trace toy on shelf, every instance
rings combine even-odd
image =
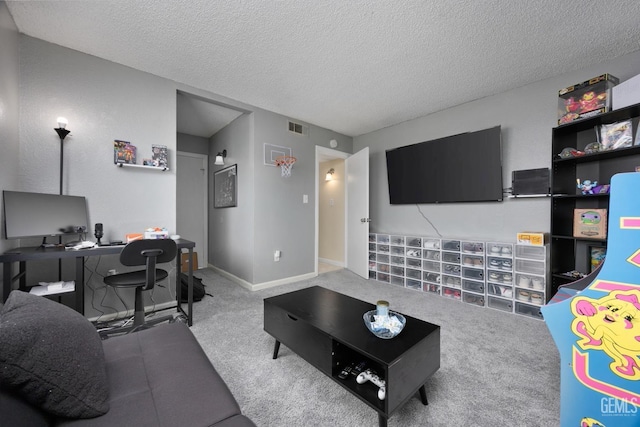
[[[586,180],[581,183],[579,177],[577,180],[576,178],[577,184],[577,188],[581,190],[583,195],[592,194],[594,194],[594,189],[597,185],[597,181],[594,181]]]
[[[562,150],[558,155],[560,158],[564,159],[582,156],[586,153],[584,152],[571,147],[567,147]]]

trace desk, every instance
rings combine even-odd
[[[17,248],[6,252],[0,256],[0,262],[3,266],[3,286],[2,301],[5,302],[13,288],[13,282],[19,279],[19,289],[27,292],[26,279],[26,261],[71,258],[76,258],[75,274],[76,278],[75,301],[75,310],[84,315],[84,257],[119,254],[125,245],[118,246],[97,246],[92,248],[76,250],[70,250],[58,247],[51,248],[35,247]],[[179,238],[176,242],[178,250],[176,260],[176,291],[177,309],[187,317],[189,326],[192,326],[193,320],[192,312],[193,304],[193,250],[195,242]],[[188,287],[188,311],[186,312],[182,309],[181,296],[181,282],[180,278],[181,272],[181,254],[184,249],[188,250],[189,256]],[[19,262],[19,273],[14,276],[13,267],[14,262]]]

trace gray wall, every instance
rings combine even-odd
[[[224,159],[225,165],[214,165],[215,155],[209,155],[210,185],[210,191],[212,195],[209,199],[209,263],[250,283],[254,283],[253,262],[254,240],[254,223],[255,201],[253,157],[253,114],[248,113],[240,116],[210,139],[210,153],[216,153],[226,149],[228,156]],[[237,207],[214,208],[213,186],[214,178],[214,173],[232,165],[237,165]]]
[[[0,159],[0,190],[18,190],[19,136],[19,34],[12,18],[4,2],[0,2],[0,144],[2,145]],[[12,248],[16,243],[0,239],[0,253]]]
[[[387,184],[385,150],[468,131],[474,131],[498,125],[502,125],[503,149],[503,187],[511,187],[511,173],[515,170],[551,167],[551,129],[557,125],[556,116],[559,89],[584,81],[604,73],[609,73],[624,81],[640,72],[640,51],[606,63],[558,76],[442,111],[425,117],[419,118],[354,138],[354,151],[368,146],[371,152],[370,165],[370,216],[373,220],[371,227],[372,231],[437,236],[436,231],[421,214],[416,205],[390,205]],[[419,208],[443,236],[495,241],[513,242],[518,231],[550,231],[550,200],[546,198],[534,199],[507,199],[501,203],[423,204]]]
[[[117,168],[113,165],[113,139],[124,139],[137,146],[139,159],[150,155],[151,143],[168,145],[170,166],[174,165],[177,145],[176,118],[176,92],[181,91],[246,112],[210,143],[209,152],[224,148],[230,153],[225,162],[238,164],[239,181],[238,208],[227,209],[223,218],[210,216],[210,257],[213,264],[251,283],[259,283],[314,272],[314,243],[315,145],[328,146],[331,139],[338,140],[341,151],[352,152],[352,138],[311,125],[309,135],[300,136],[287,132],[287,117],[246,105],[212,93],[171,81],[27,36],[20,36],[21,119],[19,132],[20,143],[13,147],[19,151],[19,190],[58,193],[59,140],[53,129],[56,117],[67,116],[71,133],[65,142],[65,194],[87,195],[91,223],[103,222],[107,239],[122,239],[125,233],[140,231],[149,226],[163,226],[175,231],[175,170],[161,173],[148,170]],[[291,179],[281,178],[279,169],[263,165],[263,146],[264,142],[291,147],[298,160]],[[87,306],[89,315],[112,309],[99,306],[104,292],[99,274],[90,278]],[[101,275],[118,264],[116,259],[102,259],[96,272]],[[121,309],[122,305],[117,296],[107,295],[105,305]],[[280,249],[284,254],[279,264],[273,261],[273,249]],[[309,195],[309,204],[302,205],[302,194]],[[155,296],[155,303],[171,299]],[[39,243],[21,241],[22,245]],[[192,141],[185,144],[193,150]],[[211,166],[211,175],[218,168]]]
[[[177,133],[177,151],[193,153],[207,155],[209,154],[209,139],[207,138],[181,133]]]
[[[338,150],[351,153],[353,148],[351,138],[336,133],[329,130],[310,125],[308,135],[298,135],[288,131],[288,118],[259,109],[255,114],[255,142],[254,147],[255,169],[255,232],[254,283],[264,283],[279,279],[314,272],[315,265],[315,145],[329,147],[329,141],[334,138],[339,142]],[[298,158],[292,169],[291,177],[286,178],[282,177],[280,168],[263,165],[263,143],[292,147],[292,155]],[[273,256],[274,250],[280,250],[282,254],[279,262],[275,262]],[[304,194],[308,195],[308,203],[303,204]]]

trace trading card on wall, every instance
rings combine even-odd
[[[130,144],[129,142],[120,140],[114,140],[114,163],[136,164],[136,147]]]
[[[168,151],[167,146],[163,145],[157,145],[153,144],[152,147],[152,153],[153,151],[152,159],[156,162],[156,166],[163,167],[168,167]]]

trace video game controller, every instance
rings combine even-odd
[[[379,400],[384,400],[386,396],[386,382],[377,375],[371,369],[367,369],[359,374],[356,379],[358,384],[362,384],[368,381],[372,382],[374,384],[379,387],[378,396]]]

